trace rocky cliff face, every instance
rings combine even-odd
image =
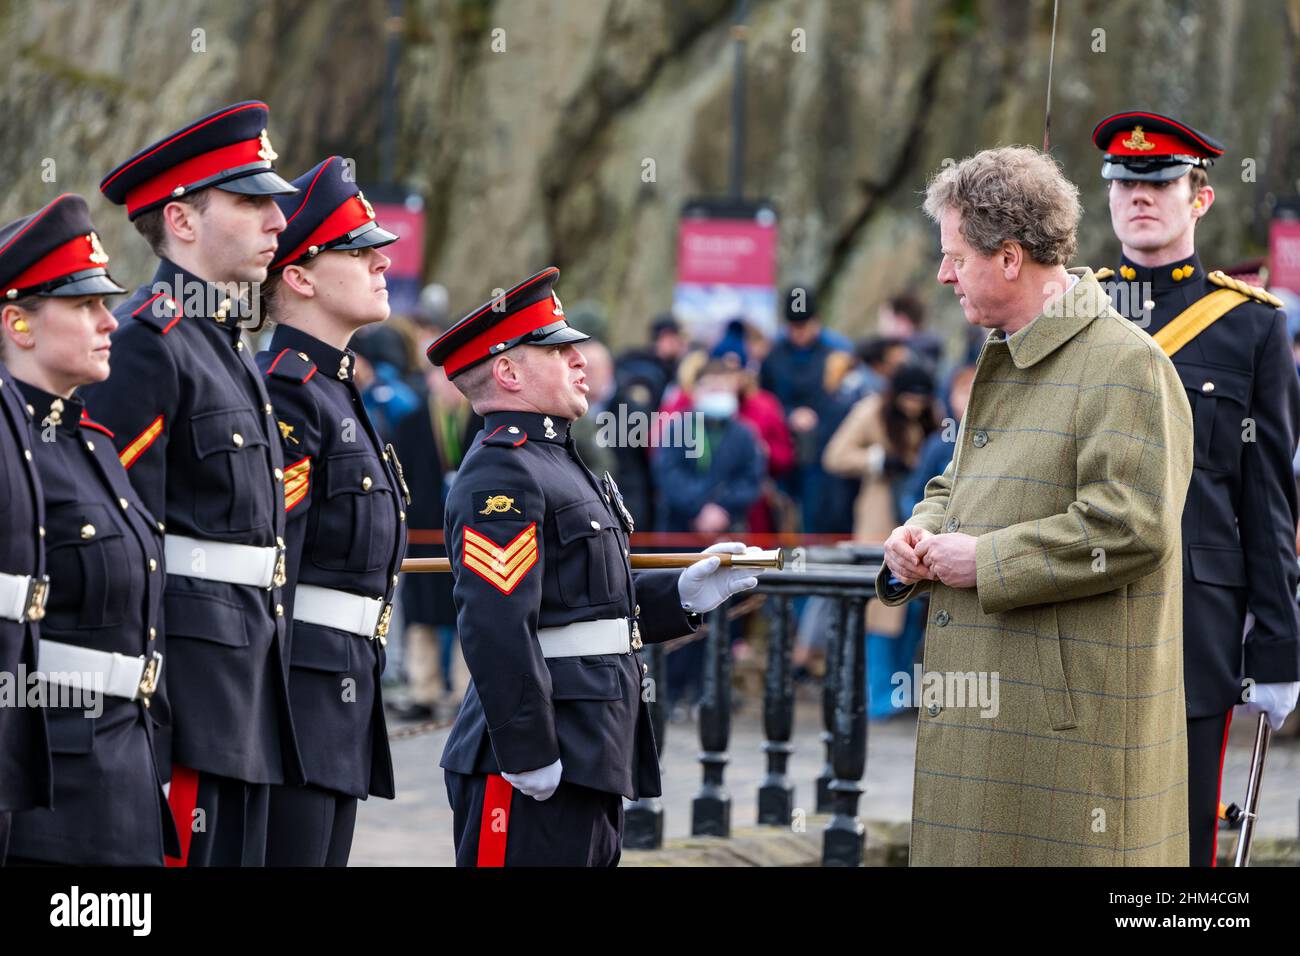
[[[672,297],[677,214],[685,198],[727,191],[732,65],[732,0],[406,0],[391,18],[389,0],[278,0],[246,5],[210,0],[0,0],[1,219],[6,221],[67,190],[94,197],[102,173],[158,135],[225,102],[260,97],[272,105],[271,133],[283,172],[294,176],[332,151],[355,158],[362,185],[378,178],[385,45],[393,32],[403,41],[396,110],[395,178],[425,195],[429,209],[428,274],[449,286],[454,312],[550,262],[562,267],[561,296],[604,303],[614,344],[632,343]],[[866,330],[882,297],[910,286],[933,298],[941,324],[956,330],[961,320],[953,300],[934,285],[937,236],[918,209],[927,176],[943,162],[998,143],[1041,143],[1051,4],[1046,0],[756,0],[747,23],[745,194],[773,200],[781,212],[781,279],[814,281],[830,323],[853,334]],[[1174,113],[1226,142],[1230,151],[1212,173],[1219,199],[1199,238],[1206,264],[1222,265],[1263,251],[1271,197],[1295,193],[1300,172],[1300,0],[1073,0],[1060,5],[1051,137],[1053,152],[1083,189],[1086,212],[1078,262],[1097,265],[1116,257],[1090,128],[1105,113],[1134,105]],[[148,252],[117,208],[92,197],[92,209],[121,281],[140,282],[150,274]]]

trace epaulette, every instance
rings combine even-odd
[[[305,353],[286,348],[279,352],[264,373],[270,376],[300,384],[307,382],[317,372],[317,366]]]
[[[512,425],[501,425],[481,440],[479,444],[503,447],[521,447],[527,440],[527,434],[520,427]]]
[[[1099,281],[1104,281],[1114,277],[1115,273],[1114,270],[1109,267],[1103,267],[1094,271],[1094,277]]]
[[[1263,288],[1248,284],[1226,274],[1218,269],[1209,273],[1208,278],[1211,283],[1221,287],[1230,289],[1261,303],[1277,308],[1282,308],[1284,304],[1282,300],[1268,292]]]
[[[160,291],[148,299],[132,313],[132,317],[141,321],[165,335],[173,329],[183,316],[178,304],[174,299]]]
[[[79,426],[93,429],[99,431],[107,436],[111,439],[115,437],[113,432],[104,426],[90,419],[83,408],[79,422]]]

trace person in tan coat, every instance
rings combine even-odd
[[[899,604],[927,590],[931,595],[919,711],[911,845],[913,865],[1188,865],[1187,759],[1182,658],[1181,513],[1191,473],[1193,438],[1189,405],[1176,369],[1150,337],[1117,314],[1090,270],[1064,268],[1076,249],[1078,194],[1050,157],[1025,146],[984,151],[936,174],[927,190],[925,211],[940,224],[943,258],[937,279],[954,290],[968,322],[989,329],[950,467],[930,482],[908,521],[889,535],[876,592],[885,603]]]
[[[917,365],[905,365],[896,372],[885,390],[868,395],[857,402],[829,440],[822,457],[822,465],[830,474],[862,480],[855,504],[853,535],[856,542],[880,544],[899,522],[896,488],[908,477],[918,461],[920,449],[928,436],[939,428],[944,414],[934,397],[934,381],[928,372]],[[902,607],[870,601],[866,613],[866,641],[869,718],[879,720],[898,714],[905,708],[893,699],[896,673],[911,673],[921,630],[915,614]]]

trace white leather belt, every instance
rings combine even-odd
[[[150,657],[135,657],[45,640],[41,640],[39,647],[40,673],[48,682],[91,690],[97,690],[110,696],[132,700],[141,699],[147,706],[157,687],[162,665],[162,655],[155,651]]]
[[[167,574],[177,575],[269,589],[284,584],[283,550],[276,547],[260,547],[199,539],[178,535],[166,534],[164,542],[164,551]]]
[[[0,619],[22,622],[30,620],[35,621],[43,619],[49,580],[47,576],[39,578],[24,575],[0,574]]]
[[[617,618],[575,623],[559,627],[538,629],[538,639],[545,658],[615,654],[628,654],[634,649],[640,650],[639,627],[636,622],[625,618]]]
[[[335,628],[367,638],[386,635],[388,618],[391,612],[382,600],[369,598],[339,590],[304,584],[297,587],[294,596],[293,617],[295,621]],[[384,635],[378,635],[380,624],[384,625]]]

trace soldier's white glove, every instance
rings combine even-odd
[[[528,796],[540,801],[545,801],[552,796],[561,781],[562,767],[561,759],[557,759],[554,763],[546,767],[534,770],[517,773],[502,772],[501,776],[516,789]]]
[[[721,559],[716,557],[697,562],[684,570],[678,579],[678,588],[682,609],[692,613],[702,613],[715,609],[733,594],[756,586],[758,582],[753,570],[748,568],[720,567]],[[762,550],[756,547],[747,548],[742,542],[722,542],[706,548],[704,553],[744,554],[748,551],[756,552]]]
[[[1252,691],[1253,699],[1243,705],[1246,714],[1265,714],[1272,730],[1276,732],[1280,730],[1287,716],[1295,709],[1300,691],[1300,682],[1254,684]]]

